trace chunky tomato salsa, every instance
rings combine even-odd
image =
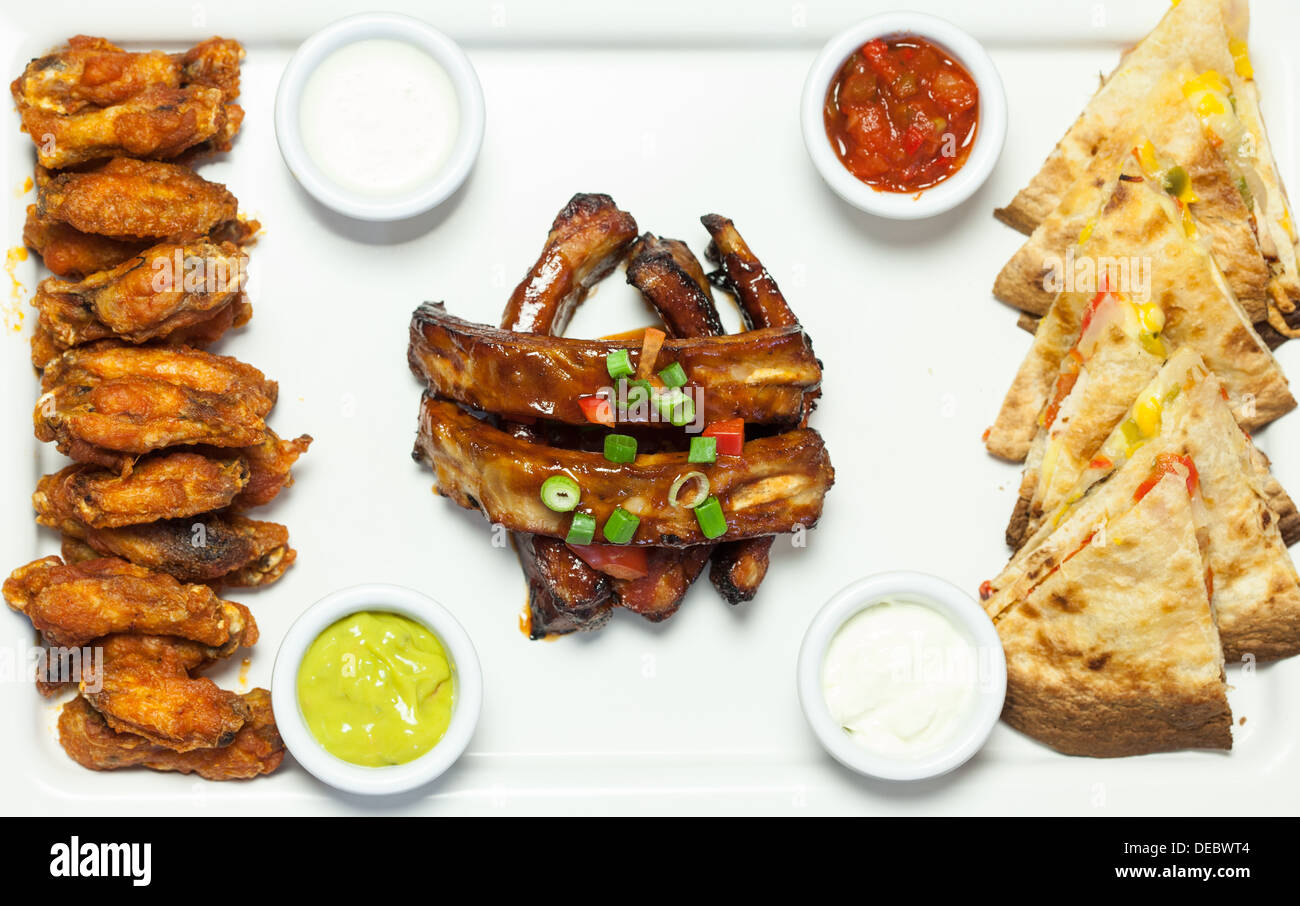
[[[855,177],[881,191],[916,192],[936,184],[953,175],[965,162],[975,139],[978,115],[978,91],[974,80],[962,66],[935,45],[917,36],[904,36],[870,41],[848,59],[826,93],[824,118],[827,134],[840,160]]]

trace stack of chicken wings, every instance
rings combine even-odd
[[[248,517],[292,482],[291,468],[312,438],[281,439],[266,422],[277,398],[277,384],[253,366],[206,350],[229,330],[246,324],[253,312],[246,296],[246,250],[261,226],[240,214],[235,195],[193,169],[204,156],[229,149],[244,117],[237,100],[243,50],[237,41],[213,37],[183,53],[129,52],[101,38],[80,36],[30,64],[10,86],[23,126],[36,147],[35,203],[28,207],[23,239],[54,275],[40,283],[32,300],[39,313],[32,339],[32,363],[41,373],[41,392],[34,414],[35,433],[73,461],[39,480],[33,499],[37,521],[62,536],[62,557],[46,557],[15,570],[2,588],[10,607],[28,617],[46,645],[38,686],[47,696],[74,685],[79,693],[60,713],[59,738],[71,758],[94,770],[140,765],[217,779],[249,778],[275,770],[284,755],[265,689],[238,696],[199,674],[255,642],[259,632],[249,608],[218,598],[221,588],[265,586],[281,577],[296,558],[285,526]]]

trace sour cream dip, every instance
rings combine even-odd
[[[846,621],[832,637],[822,662],[821,691],[832,718],[855,744],[874,753],[895,758],[921,758],[946,746],[971,710],[978,677],[977,648],[942,612],[925,604],[889,599],[870,605]]]
[[[299,127],[304,149],[326,178],[349,191],[377,197],[393,197],[408,193],[433,180],[448,161],[459,132],[461,115],[455,86],[447,71],[428,52],[406,41],[386,38],[370,38],[349,43],[333,51],[318,64],[303,86],[299,111]]]

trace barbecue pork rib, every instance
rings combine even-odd
[[[794,525],[813,526],[820,517],[824,495],[833,482],[834,472],[820,434],[809,428],[749,441],[740,457],[722,457],[714,463],[688,463],[686,452],[642,455],[632,464],[612,464],[600,454],[567,450],[525,442],[465,412],[458,405],[424,394],[416,447],[413,455],[434,468],[438,492],[467,508],[481,508],[492,522],[510,530],[563,538],[568,531],[568,515],[551,511],[540,499],[540,486],[547,477],[561,472],[572,476],[583,490],[583,507],[603,525],[615,507],[621,506],[641,518],[636,545],[682,547],[707,543],[691,510],[667,503],[669,488],[678,477],[693,470],[704,473],[730,522],[723,541],[790,531]]]
[[[468,322],[448,314],[440,304],[424,303],[413,313],[408,351],[409,366],[436,395],[510,419],[545,419],[577,425],[590,425],[578,400],[611,385],[605,357],[615,350],[628,349],[634,362],[639,358],[640,341],[585,340],[514,333]],[[751,424],[796,425],[806,408],[806,397],[820,387],[821,369],[805,333],[797,326],[758,330],[735,335],[666,340],[661,350],[656,368],[678,361],[696,384],[706,388],[701,401],[705,421],[739,417]]]

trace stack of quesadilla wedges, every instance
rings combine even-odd
[[[1068,755],[1115,756],[1193,748],[1231,748],[1231,720],[1223,665],[1300,655],[1300,578],[1286,548],[1300,538],[1300,515],[1248,435],[1297,406],[1269,345],[1284,338],[1299,295],[1294,233],[1263,128],[1244,44],[1245,7],[1228,0],[1182,0],[1121,63],[1027,188],[998,216],[1032,235],[997,279],[996,294],[1036,318],[1034,339],[985,441],[990,453],[1025,464],[1020,494],[1005,535],[1015,554],[999,576],[981,587],[981,598],[1003,641],[1009,667],[1004,720]]]
[[[1172,7],[1155,29],[1122,59],[1028,185],[996,216],[1031,237],[997,278],[993,294],[1034,317],[1043,314],[1052,298],[1043,281],[1043,258],[1064,252],[1100,202],[1099,188],[1114,174],[1117,159],[1131,152],[1136,131],[1144,131],[1157,152],[1190,178],[1192,191],[1186,195],[1235,294],[1273,346],[1300,331],[1300,274],[1297,270],[1297,232],[1259,109],[1259,96],[1245,41],[1249,22],[1247,0],[1183,0]],[[1223,170],[1236,192],[1223,190]]]

